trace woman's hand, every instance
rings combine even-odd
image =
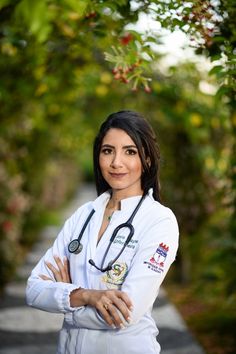
[[[132,311],[132,303],[128,296],[125,292],[117,290],[96,290],[84,289],[80,288],[71,292],[70,298],[71,306],[74,307],[88,305],[97,309],[103,318],[108,324],[114,328],[124,328],[125,321],[129,323],[130,321],[130,311]]]
[[[70,303],[71,307],[78,307],[87,305],[95,308],[101,315],[108,325],[114,328],[124,328],[125,322],[130,322],[130,311],[132,311],[132,303],[130,299],[126,293],[122,291],[116,290],[96,290],[79,288],[72,291],[70,295]],[[53,266],[50,262],[45,262],[46,266],[53,272],[54,279],[44,275],[40,275],[40,278],[44,280],[49,280],[59,282],[71,283],[69,268],[69,262],[67,258],[64,258],[63,262],[58,256],[54,256],[54,259],[57,265],[57,268]]]
[[[54,276],[54,279],[44,275],[40,275],[40,278],[44,280],[50,280],[54,281],[59,282],[71,283],[71,281],[69,269],[69,262],[67,258],[65,256],[62,263],[61,259],[57,256],[54,256],[54,259],[57,265],[58,269],[53,266],[50,262],[45,262],[46,266],[51,270]]]

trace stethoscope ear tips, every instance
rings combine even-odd
[[[83,247],[83,245],[76,239],[74,240],[73,240],[69,243],[68,248],[69,252],[71,253],[78,254],[82,251]]]

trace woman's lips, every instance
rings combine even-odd
[[[116,178],[119,179],[127,175],[125,174],[127,173],[110,173],[110,175],[112,178]]]

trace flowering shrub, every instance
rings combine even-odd
[[[130,84],[132,91],[137,91],[139,87],[143,88],[145,92],[150,93],[151,89],[149,85],[151,78],[145,76],[145,75],[150,64],[154,56],[149,47],[150,46],[144,45],[145,41],[143,41],[140,35],[134,34],[127,32],[119,39],[119,43],[111,46],[112,52],[105,52],[105,59],[114,65],[112,72],[114,79],[126,84]],[[150,36],[149,41],[153,40]]]
[[[27,211],[30,205],[30,198],[22,190],[22,186],[23,180],[21,175],[19,174],[12,176],[7,172],[6,166],[2,162],[0,165],[0,260],[1,258],[0,267],[0,279],[1,287],[7,282],[14,272],[19,260],[21,249],[19,243],[24,213]]]

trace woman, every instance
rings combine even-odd
[[[174,215],[171,210],[160,204],[158,172],[159,174],[159,152],[153,130],[144,118],[134,111],[121,111],[110,115],[102,125],[94,143],[94,170],[98,197],[92,202],[88,202],[77,210],[66,222],[54,243],[34,269],[28,281],[27,292],[27,301],[29,305],[46,311],[64,313],[65,319],[60,334],[57,353],[104,354],[156,354],[160,352],[160,347],[156,339],[158,331],[151,315],[152,306],[158,294],[159,288],[168,270],[176,255],[178,244],[178,226]],[[113,240],[109,240],[113,233]]]

